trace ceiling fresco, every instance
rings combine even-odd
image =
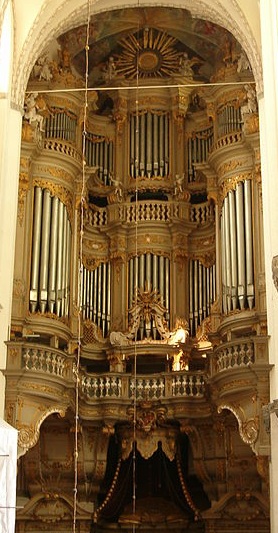
[[[104,78],[103,73],[112,55],[117,76],[131,79],[135,79],[138,74],[140,78],[166,78],[175,74],[183,74],[181,67],[183,58],[187,58],[193,73],[194,80],[205,82],[209,82],[217,70],[226,63],[236,61],[241,52],[240,46],[228,31],[217,25],[207,21],[193,18],[187,10],[155,7],[147,8],[122,9],[98,14],[92,18],[90,26],[89,51],[89,81],[91,86],[101,84]],[[60,36],[58,42],[61,48],[69,54],[73,67],[80,76],[84,77],[85,69],[85,63],[84,42],[86,42],[86,26],[80,26]]]

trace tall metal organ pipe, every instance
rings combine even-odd
[[[110,263],[100,263],[94,270],[90,270],[84,266],[82,274],[82,281],[81,302],[83,319],[95,322],[101,330],[104,337],[109,333],[111,317],[110,318],[111,301],[111,290],[110,286],[111,276],[111,267]]]
[[[189,325],[191,336],[195,335],[198,327],[205,318],[209,315],[211,306],[216,297],[216,272],[215,265],[208,267],[204,266],[199,259],[191,259],[189,262]]]
[[[32,243],[31,266],[30,301],[30,309],[32,313],[38,311],[42,313],[50,312],[60,317],[68,315],[68,298],[69,292],[71,241],[71,226],[69,221],[66,207],[57,196],[51,196],[49,190],[39,187],[35,187],[34,196],[33,239]]]
[[[221,217],[221,238],[222,242],[221,246],[222,252],[222,282],[223,292],[222,297],[224,314],[237,309],[243,310],[248,307],[252,309],[254,305],[254,276],[253,253],[252,209],[252,184],[250,179],[243,182],[239,182],[234,190],[230,190],[223,203]]]
[[[164,113],[152,113],[149,111],[135,116],[132,114],[130,118],[130,175],[134,178],[140,174],[141,177],[167,176],[169,171],[169,116]]]

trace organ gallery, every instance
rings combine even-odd
[[[6,407],[8,422],[19,429],[17,533],[68,531],[74,515],[79,533],[116,530],[221,533],[269,532],[269,434],[262,407],[269,402],[267,331],[262,226],[262,202],[258,106],[253,73],[244,49],[225,28],[193,16],[185,9],[140,7],[100,13],[91,17],[89,27],[78,25],[54,39],[36,60],[26,88],[22,132],[12,318],[8,349]]]

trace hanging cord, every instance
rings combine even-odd
[[[139,12],[139,0],[138,1],[138,14],[137,37],[136,69],[136,89],[135,112],[135,178],[136,182],[135,187],[135,251],[137,275],[136,279],[135,298],[136,303],[138,299],[138,285],[139,281],[138,276],[139,269],[138,246],[138,186],[139,166],[139,50],[140,46],[139,41],[140,21]],[[132,502],[133,516],[136,512],[136,432],[137,410],[137,330],[135,335],[134,356],[134,387],[133,410],[133,461],[132,459],[133,477]],[[132,529],[133,533],[136,531],[136,527],[133,522]],[[138,320],[136,320],[137,324]]]
[[[89,46],[90,24],[90,0],[88,0],[87,7],[86,43],[85,46],[85,79],[84,102],[83,122],[82,143],[82,183],[80,195],[80,214],[79,267],[78,292],[78,342],[75,373],[76,373],[75,396],[75,417],[74,440],[74,488],[73,493],[74,497],[73,504],[73,533],[76,533],[77,502],[78,484],[78,435],[80,430],[79,417],[79,377],[81,350],[81,332],[82,310],[82,305],[81,292],[83,273],[83,264],[82,260],[83,252],[84,215],[85,201],[85,173],[86,161],[85,156],[87,125],[88,99],[88,84],[89,62]]]

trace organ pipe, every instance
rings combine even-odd
[[[66,208],[57,196],[51,197],[49,190],[36,187],[34,194],[34,221],[32,250],[31,273],[30,306],[31,312],[38,310],[43,313],[48,312],[62,316],[68,313],[68,288],[69,282],[71,227],[67,215]]]
[[[235,193],[236,199],[236,217],[237,239],[237,247],[238,269],[238,294],[240,309],[244,309],[245,299],[245,288],[246,284],[245,271],[245,249],[244,226],[244,214],[243,185],[240,181],[237,186]]]
[[[39,278],[40,251],[41,233],[42,202],[42,189],[38,187],[35,189],[34,212],[33,232],[32,253],[31,285],[30,296],[31,311],[35,312],[37,305],[38,298]]]
[[[247,179],[244,183],[244,196],[245,218],[245,232],[246,240],[245,244],[246,254],[246,270],[247,292],[247,299],[250,310],[253,306],[254,300],[254,290],[253,267],[253,256],[252,233],[252,224],[251,201],[251,181]]]
[[[140,175],[143,177],[145,174],[145,114],[140,115]]]
[[[44,313],[46,309],[47,301],[48,274],[49,256],[50,227],[51,203],[50,192],[45,188],[43,195],[43,202],[42,225],[41,255],[40,264],[40,293],[41,311]]]
[[[49,272],[49,298],[48,303],[50,312],[54,314],[55,298],[56,277],[57,259],[57,253],[58,231],[58,208],[59,202],[58,197],[54,197],[52,201],[52,209],[51,220],[52,228],[51,232],[50,249]]]
[[[226,265],[226,275],[227,283],[226,287],[227,293],[226,292],[227,303],[227,307],[228,311],[231,311],[231,290],[232,286],[231,275],[231,251],[230,236],[229,213],[229,207],[228,198],[226,197],[224,201],[224,213],[225,235],[225,243]]]
[[[148,112],[147,115],[147,134],[146,138],[147,144],[147,160],[146,165],[147,177],[150,178],[152,173],[152,139],[153,135],[152,126],[152,116],[150,112]]]
[[[158,176],[158,170],[159,166],[158,159],[158,116],[155,114],[153,117],[153,161],[154,177]]]
[[[237,264],[236,241],[236,224],[235,201],[235,196],[234,191],[229,191],[228,195],[229,211],[230,240],[231,244],[231,283],[232,287],[231,291],[232,305],[234,311],[237,307],[237,287],[238,283],[237,276]]]
[[[85,267],[83,267],[82,278],[82,284],[83,288],[82,295],[82,300],[83,318],[91,320],[95,322],[99,326],[102,331],[103,336],[107,335],[110,329],[110,304],[110,299],[111,293],[110,286],[111,278],[110,263],[102,263],[92,271],[89,270]]]
[[[189,326],[191,335],[195,335],[197,328],[209,314],[211,305],[215,300],[215,293],[214,289],[215,285],[215,264],[210,267],[206,267],[197,259],[193,259],[189,261],[188,269],[189,289]]]

